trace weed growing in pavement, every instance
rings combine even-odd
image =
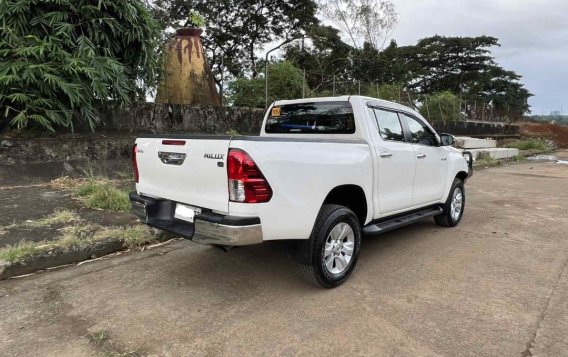
[[[86,206],[90,208],[107,210],[121,212],[128,212],[130,209],[130,204],[128,190],[121,188],[117,182],[113,180],[99,179],[77,179],[66,177],[62,177],[51,182],[52,187],[62,189],[71,190],[73,196],[81,201]]]
[[[64,227],[60,230],[62,234],[57,240],[46,242],[21,242],[14,246],[8,246],[0,249],[0,259],[11,263],[24,261],[26,258],[35,254],[55,249],[69,249],[86,246],[93,243],[106,240],[114,240],[123,242],[124,246],[131,249],[138,248],[147,244],[154,243],[160,240],[160,236],[152,232],[148,226],[140,225],[125,227],[104,227],[99,225],[84,223],[82,222],[76,225]]]
[[[527,160],[528,159],[524,156],[522,155],[518,155],[516,156],[515,156],[511,158],[510,157],[510,161],[515,162],[522,162]]]
[[[113,211],[126,212],[130,211],[130,203],[128,191],[114,187],[114,186],[95,183],[90,183],[84,188],[78,188],[77,195],[84,198],[83,202],[84,202],[86,206],[90,208],[110,210]]]
[[[0,249],[0,260],[1,260],[13,263],[18,262],[22,262],[27,257],[39,251],[38,248],[43,244],[40,242],[29,242],[23,241],[14,246],[10,246]]]
[[[45,217],[38,220],[30,220],[25,222],[19,223],[13,223],[9,225],[5,226],[0,226],[0,235],[6,234],[10,230],[16,228],[36,228],[47,227],[58,224],[69,223],[76,222],[80,220],[79,216],[75,211],[69,210],[60,210],[56,209],[53,214]]]
[[[498,160],[497,160],[492,157],[491,157],[489,153],[481,153],[477,158],[475,161],[476,164],[487,165],[495,164],[498,163]]]
[[[123,241],[127,247],[131,248],[135,248],[140,247],[147,244],[155,242],[157,240],[156,235],[152,234],[152,233],[148,227],[144,225],[138,225],[125,228],[111,228],[99,231],[95,235],[95,239],[100,239],[117,238]]]
[[[81,223],[77,225],[65,227],[61,229],[62,234],[60,238],[54,242],[54,246],[68,248],[78,246],[82,246],[86,245],[90,243],[94,240],[93,238],[97,230],[102,229],[102,227],[97,225]]]
[[[96,345],[104,351],[105,356],[113,357],[117,357],[138,356],[137,352],[132,350],[126,351],[122,351],[114,346],[108,335],[108,333],[104,331],[89,333],[85,336],[89,341],[91,343]]]
[[[61,210],[55,209],[54,213],[44,218],[40,219],[36,221],[31,221],[23,223],[22,225],[30,227],[44,227],[53,225],[58,224],[69,223],[79,221],[80,219],[79,215],[75,211],[69,210]]]
[[[130,209],[129,191],[126,187],[124,180],[112,180],[96,177],[93,170],[84,169],[85,178],[71,178],[66,176],[51,181],[50,185],[55,188],[71,191],[73,196],[81,201],[87,208],[100,209],[121,212],[128,212]]]
[[[95,332],[87,334],[87,337],[90,343],[99,344],[103,342],[108,339],[107,333],[103,331],[99,331],[101,332]]]

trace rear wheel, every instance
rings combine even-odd
[[[339,205],[324,205],[320,211],[310,238],[311,244],[306,244],[303,249],[311,249],[306,256],[310,257],[309,264],[299,264],[300,270],[305,279],[311,283],[327,288],[332,288],[340,285],[347,280],[356,265],[361,243],[361,228],[357,217],[350,209]]]
[[[434,217],[436,223],[441,226],[449,227],[453,227],[458,225],[461,220],[465,206],[465,191],[463,181],[458,178],[455,178],[451,188],[450,193],[447,200],[443,206],[443,210],[442,214]]]

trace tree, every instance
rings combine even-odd
[[[402,56],[394,40],[384,50],[380,51],[373,47],[367,43],[360,49],[353,50],[353,73],[354,79],[370,83],[383,84],[394,84],[407,83],[412,79],[406,59]]]
[[[297,43],[288,45],[284,49],[284,59],[291,62],[297,67],[306,70],[306,79],[309,86],[317,93],[324,91],[331,93],[334,77],[338,81],[350,80],[349,70],[352,65],[351,57],[354,49],[350,46],[342,41],[338,30],[329,26],[318,25],[307,29],[306,34],[307,39],[311,40],[311,45],[307,44],[303,46]]]
[[[240,77],[249,73],[254,79],[260,71],[257,62],[256,51],[277,38],[292,38],[298,36],[302,30],[316,23],[316,5],[313,0],[156,0],[154,11],[162,24],[163,28],[171,27],[175,29],[189,25],[187,21],[190,11],[197,11],[205,18],[206,29],[203,39],[203,44],[207,52],[213,72],[217,75],[216,80],[220,85],[220,73],[226,69],[232,76]]]
[[[275,100],[301,98],[303,93],[303,76],[300,70],[294,66],[291,62],[286,61],[282,61],[268,65],[269,79],[268,93],[269,95],[269,103]],[[255,78],[238,78],[229,85],[230,92],[232,93],[231,99],[234,106],[264,108],[265,104],[265,82],[263,77],[260,76]],[[304,89],[309,96],[309,88]]]
[[[420,94],[428,94],[449,91],[468,101],[475,102],[473,116],[478,116],[476,112],[481,111],[483,118],[487,106],[492,105],[487,109],[491,115],[506,116],[510,118],[519,118],[529,110],[528,98],[533,95],[520,84],[521,76],[512,71],[506,70],[496,64],[489,48],[500,45],[496,38],[486,36],[474,37],[449,37],[435,36],[421,40],[414,46],[401,47],[399,56],[404,62],[408,70],[408,88]]]
[[[142,2],[138,0],[113,1],[109,0],[4,0],[0,2],[0,30],[3,35],[0,39],[0,104],[2,119],[19,128],[35,124],[53,131],[56,126],[73,127],[73,121],[85,121],[93,129],[96,121],[94,110],[95,103],[112,101],[118,104],[127,104],[131,98],[144,96],[146,87],[153,85],[157,67],[155,52],[158,28]]]
[[[320,0],[320,6],[321,12],[325,18],[329,20],[348,37],[355,48],[362,48],[362,40],[376,49],[381,49],[397,23],[398,19],[394,4],[389,0]]]

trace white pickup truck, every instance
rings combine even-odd
[[[464,212],[465,199],[464,182],[472,175],[471,154],[468,161],[462,152],[452,147],[453,137],[447,134],[438,135],[421,115],[410,108],[391,102],[360,96],[340,97],[277,101],[268,108],[259,136],[207,136],[183,135],[140,136],[132,150],[137,191],[130,194],[133,210],[143,223],[201,243],[227,247],[255,244],[273,240],[290,240],[292,258],[300,264],[300,270],[309,281],[327,288],[338,286],[346,280],[355,267],[360,250],[362,236],[378,234],[432,216],[439,225],[452,227],[458,224]]]

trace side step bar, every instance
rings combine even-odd
[[[376,235],[384,233],[398,228],[404,226],[414,223],[423,219],[441,214],[444,210],[440,207],[433,207],[425,210],[420,211],[381,222],[373,224],[368,225],[363,228],[363,233],[366,235]]]

